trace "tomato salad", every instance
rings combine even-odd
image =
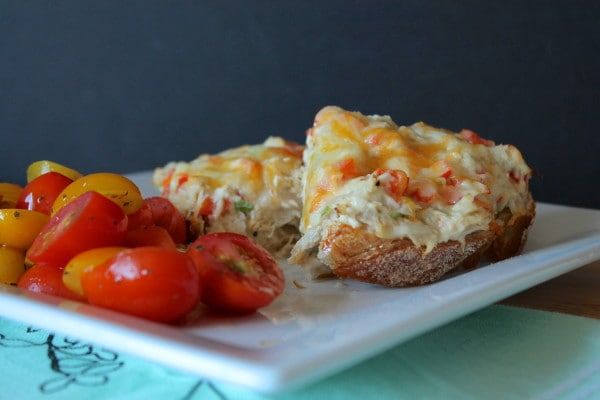
[[[111,173],[96,173],[84,176],[72,169],[50,161],[39,161],[30,165],[27,171],[27,185],[23,187],[10,183],[0,183],[0,283],[18,286],[22,289],[84,302],[159,322],[176,323],[201,304],[215,311],[235,314],[250,313],[271,303],[284,289],[284,277],[281,269],[269,253],[246,236],[234,233],[213,233],[198,237],[189,245],[186,221],[169,200],[161,197],[143,198],[137,186],[124,176]]]

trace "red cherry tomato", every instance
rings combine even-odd
[[[200,293],[198,272],[193,262],[187,255],[176,250],[154,247],[145,247],[122,251],[114,258],[92,269],[85,270],[82,276],[83,289],[90,303],[96,305],[160,322],[172,322],[181,318],[197,305]]]
[[[17,208],[37,211],[49,215],[51,214],[52,205],[59,194],[73,181],[69,178],[56,172],[48,172],[36,178],[27,184],[23,190],[17,203]]]
[[[128,230],[134,230],[141,227],[152,226],[153,224],[153,218],[152,211],[149,205],[144,201],[140,209],[134,213],[128,215]]]
[[[144,200],[144,203],[148,206],[151,211],[153,224],[162,227],[168,231],[175,243],[186,243],[187,231],[184,217],[181,214],[173,205],[169,200],[161,197],[152,197]]]
[[[201,299],[208,306],[223,311],[237,313],[245,313],[252,312],[271,303],[284,289],[284,274],[273,258],[268,252],[245,236],[233,233],[211,233],[201,237],[190,246],[187,253],[194,261],[200,273],[200,280],[203,288]]]
[[[44,264],[51,264],[55,266],[65,266],[70,259],[79,253],[97,247],[119,246],[123,242],[127,227],[127,218],[120,207],[105,197],[95,192],[87,192],[59,210],[37,236],[27,254],[27,258],[35,263]]]
[[[169,234],[165,229],[158,226],[143,226],[127,232],[124,243],[128,247],[144,247],[151,246],[175,249],[177,248],[173,240]]]
[[[74,300],[84,300],[82,297],[68,289],[64,284],[62,278],[64,268],[58,268],[54,266],[40,264],[42,265],[36,265],[30,268],[23,274],[19,280],[18,285],[19,288],[32,292],[48,294]]]

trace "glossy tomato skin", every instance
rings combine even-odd
[[[63,207],[86,192],[94,191],[103,195],[121,207],[127,215],[134,213],[140,208],[143,203],[142,196],[138,187],[129,179],[121,175],[110,173],[94,173],[82,177],[74,181],[63,190],[57,197],[52,207],[52,214],[56,213]]]
[[[152,246],[172,249],[176,249],[176,246],[173,240],[169,234],[165,229],[158,226],[142,226],[128,231],[125,238],[124,245],[128,247],[145,247]]]
[[[197,305],[200,293],[198,282],[198,272],[193,262],[187,255],[176,250],[154,247],[143,247],[122,251],[114,258],[90,270],[85,270],[82,276],[82,285],[87,298],[91,304],[160,322],[173,322],[183,317]]]
[[[34,179],[25,186],[17,203],[17,208],[37,211],[50,216],[52,210],[52,206],[58,195],[73,181],[69,178],[56,172],[49,172]]]
[[[22,191],[22,188],[18,185],[12,183],[0,182],[0,209],[9,208],[15,208]]]
[[[101,247],[88,250],[78,254],[70,260],[64,269],[62,279],[65,286],[73,292],[85,297],[81,283],[81,277],[84,270],[97,267],[97,266],[114,257],[120,252],[127,249],[123,247]]]
[[[63,268],[58,268],[54,266],[40,264],[42,265],[35,265],[27,270],[21,277],[18,283],[18,287],[31,292],[48,294],[73,300],[83,300],[83,298],[77,294],[69,290],[64,284],[62,279],[63,273]]]
[[[189,246],[188,253],[198,268],[200,276],[200,284],[202,288],[201,301],[213,309],[233,313],[250,313],[271,303],[284,290],[284,274],[273,258],[267,251],[253,242],[246,236],[233,233],[211,233],[201,237]]]
[[[28,166],[27,171],[27,182],[31,182],[38,177],[45,174],[49,172],[56,172],[69,178],[73,181],[78,179],[82,177],[82,174],[77,171],[65,166],[55,162],[47,160],[41,160],[33,163]]]
[[[179,244],[186,242],[187,234],[187,229],[184,217],[181,214],[169,200],[161,197],[152,197],[144,200],[144,203],[148,206],[151,211],[153,224],[162,227],[168,231],[175,243]]]
[[[95,192],[87,192],[64,207],[51,217],[50,221],[42,230],[33,243],[27,254],[27,258],[37,264],[49,264],[63,268],[71,258],[84,251],[98,247],[120,246],[124,239],[127,228],[127,218],[120,207],[105,197]]]
[[[3,245],[25,251],[29,248],[46,225],[50,219],[47,215],[34,211],[18,209],[0,209],[0,245]]]

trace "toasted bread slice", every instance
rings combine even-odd
[[[398,126],[387,116],[368,116],[334,107],[326,107],[317,114],[314,125],[309,133],[304,154],[305,170],[303,178],[303,212],[299,230],[304,234],[292,250],[290,261],[305,266],[319,274],[329,271],[339,276],[390,286],[411,286],[433,282],[448,272],[460,267],[473,268],[484,255],[495,261],[514,255],[522,248],[535,213],[535,206],[528,187],[531,171],[515,146],[497,145],[469,130],[464,130],[459,134],[420,123],[409,126]],[[315,256],[322,264],[316,269]]]
[[[349,278],[391,287],[400,287],[422,285],[437,281],[448,272],[461,268],[469,269],[476,267],[484,257],[496,261],[512,257],[520,252],[527,236],[527,232],[533,218],[533,210],[531,215],[521,216],[512,221],[510,212],[503,213],[497,220],[499,225],[506,223],[496,234],[490,230],[473,232],[466,236],[463,244],[457,241],[450,241],[438,244],[431,251],[426,252],[424,247],[417,247],[408,239],[382,239],[369,232],[344,225],[331,229],[321,243],[322,259],[336,276],[343,278]]]

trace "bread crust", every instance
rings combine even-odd
[[[320,245],[321,253],[334,274],[342,278],[348,278],[391,287],[401,287],[422,285],[436,281],[449,272],[458,268],[475,268],[483,257],[496,261],[514,256],[521,251],[527,237],[527,231],[534,218],[535,210],[533,204],[528,215],[514,216],[508,210],[504,210],[499,214],[494,222],[495,229],[474,232],[466,236],[464,245],[457,241],[450,241],[438,244],[431,251],[426,253],[424,247],[417,247],[408,239],[382,239],[369,232],[344,225],[329,230]]]

